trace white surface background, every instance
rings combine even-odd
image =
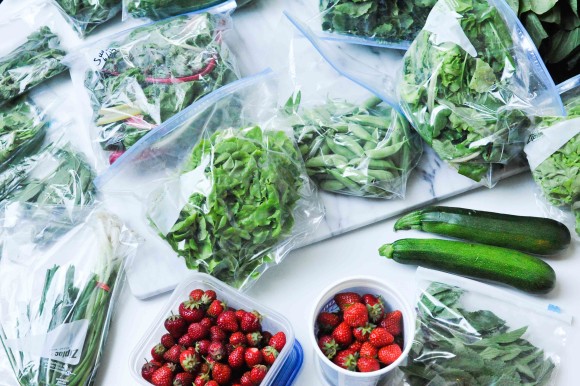
[[[257,284],[247,292],[249,296],[283,314],[292,322],[297,337],[303,345],[305,356],[303,368],[295,385],[322,385],[315,372],[313,350],[309,336],[311,330],[308,324],[314,300],[326,286],[343,278],[356,275],[369,275],[379,278],[400,289],[409,301],[414,303],[416,292],[414,267],[398,265],[379,256],[377,250],[380,245],[404,237],[430,237],[416,232],[393,233],[392,226],[395,220],[388,220],[292,252],[282,264],[267,271]],[[139,301],[130,294],[128,286],[125,286],[114,316],[96,385],[114,386],[134,384],[128,372],[128,361],[130,353],[168,299],[168,294],[159,296],[146,301]],[[538,192],[528,172],[501,182],[492,190],[480,189],[443,202],[448,205],[523,215],[543,215],[534,195]],[[542,298],[561,307],[563,311],[576,317],[580,316],[580,281],[576,279],[580,268],[579,244],[575,241],[569,250],[549,260],[556,272],[558,280],[557,288],[550,294]],[[240,34],[251,34],[267,39],[272,27],[279,21],[284,0],[255,0],[255,4],[239,11],[233,16]],[[576,347],[580,346],[580,333],[574,324],[570,330],[557,384],[564,386],[578,385],[576,364],[580,361],[580,355]],[[71,95],[68,73],[49,83],[61,95]],[[117,19],[86,40],[93,40],[99,37],[128,27]],[[25,6],[28,1],[6,0],[0,6],[0,17],[12,8]],[[252,51],[253,47],[236,47],[241,53],[245,50]],[[397,57],[392,52],[384,51],[387,57]]]

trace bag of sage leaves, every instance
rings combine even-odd
[[[89,34],[97,27],[113,18],[121,11],[122,7],[121,1],[117,0],[51,0],[53,4],[57,7],[68,23],[78,35],[82,38]]]
[[[371,86],[360,79],[350,68],[356,67],[358,72],[364,71],[364,64],[352,61],[349,66],[345,62],[349,52],[347,47],[342,47],[339,55],[335,47],[319,40],[309,28],[288,14],[294,34],[288,50],[291,54],[287,70],[291,81],[290,90],[293,94],[283,108],[293,129],[295,138],[305,162],[307,173],[322,190],[349,195],[379,198],[404,197],[408,176],[417,163],[422,153],[422,140],[399,111],[395,98],[387,99],[382,93],[380,98],[374,91],[379,78]],[[339,63],[332,60],[337,55],[341,56]],[[302,58],[316,58],[306,61]]]
[[[37,218],[37,211],[13,210],[2,213],[0,274],[0,340],[13,373],[11,377],[14,383],[24,386],[62,385],[67,386],[88,386],[94,384],[113,312],[124,281],[125,266],[132,261],[137,247],[137,238],[118,218],[98,207],[88,207],[84,209],[85,218],[47,247],[38,245],[37,237],[29,229],[43,229],[47,224],[47,217]],[[2,368],[1,374],[8,373]]]
[[[236,8],[237,1],[231,0],[198,0],[194,1],[188,0],[177,0],[173,1],[159,0],[123,0],[123,21],[130,17],[139,18],[148,18],[154,20],[160,20],[169,17],[197,11],[202,11],[214,13],[231,11]]]
[[[549,216],[565,223],[575,223],[576,234],[580,237],[580,74],[558,85],[567,114],[567,117],[540,117],[532,124],[530,136],[524,150],[526,154],[534,180],[541,189],[543,198],[554,207],[546,207]],[[566,220],[571,217],[570,221]]]
[[[181,16],[142,26],[102,39],[83,48],[76,55],[72,55],[66,60],[71,67],[71,76],[83,102],[84,115],[88,118],[92,140],[102,148],[95,151],[101,154],[107,151],[110,164],[114,162],[121,154],[154,128],[201,97],[238,78],[238,72],[230,52],[224,40],[224,35],[230,24],[229,15],[201,13]]]
[[[418,268],[417,273],[419,294],[416,307],[416,331],[406,365],[401,367],[405,377],[405,386],[465,385],[484,386],[507,385],[554,386],[562,384],[558,379],[558,369],[562,364],[566,338],[571,329],[572,317],[562,313],[559,307],[511,291],[441,272]]]
[[[276,80],[272,72],[265,72],[227,85],[200,100],[160,126],[129,150],[96,181],[97,186],[111,199],[108,205],[142,235],[148,235],[138,262],[128,275],[132,291],[137,297],[148,297],[173,288],[191,270],[207,273],[237,288],[249,288],[269,266],[279,263],[288,252],[312,233],[322,218],[323,210],[316,189],[307,176],[302,159],[286,120],[278,116]],[[144,214],[135,219],[134,213]]]
[[[439,0],[430,13],[425,26],[404,56],[402,74],[398,88],[402,108],[414,127],[439,156],[462,174],[489,187],[495,184],[498,170],[503,168],[521,152],[526,139],[526,128],[529,124],[529,116],[564,115],[562,103],[554,84],[531,40],[514,13],[503,0]]]

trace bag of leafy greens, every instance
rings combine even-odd
[[[1,256],[0,265],[0,339],[12,371],[11,379],[24,386],[58,385],[83,386],[93,385],[98,370],[114,308],[123,285],[125,268],[133,259],[138,243],[136,236],[116,217],[99,207],[88,207],[84,209],[84,219],[47,247],[34,231],[53,225],[48,221],[52,216],[38,217],[38,211],[31,211],[24,206],[12,207],[8,210],[3,210],[0,231]],[[7,374],[7,369],[1,369],[0,373]]]
[[[567,335],[573,320],[556,306],[503,289],[445,273],[419,268],[417,272],[419,295],[416,307],[416,331],[406,365],[399,368],[404,372],[405,385],[416,386],[470,385],[486,386],[503,385],[522,385],[553,386],[561,384],[558,380],[558,369],[561,365]]]
[[[288,91],[294,93],[283,107],[292,127],[309,175],[321,189],[332,192],[363,197],[388,198],[395,197],[404,198],[407,178],[421,156],[422,144],[419,135],[414,131],[401,113],[395,99],[376,92],[381,78],[375,78],[372,85],[360,80],[351,68],[356,67],[358,72],[364,72],[364,63],[353,61],[343,66],[349,48],[344,46],[338,55],[335,48],[318,39],[308,27],[290,15],[286,15],[294,27],[290,27],[294,33],[288,50],[291,54],[287,71],[290,75],[291,84]],[[391,79],[384,79],[386,90]],[[306,61],[301,58],[316,58]]]
[[[238,72],[233,58],[224,40],[224,33],[229,29],[230,19],[228,15],[220,14],[199,13],[176,17],[128,30],[92,43],[67,59],[75,87],[82,91],[83,115],[87,117],[93,142],[97,145],[96,153],[108,152],[110,164],[152,129],[203,96],[238,78]]]
[[[194,1],[188,0],[178,0],[174,1],[160,0],[123,0],[123,21],[130,17],[139,18],[147,18],[155,20],[166,19],[164,18],[198,11],[202,11],[214,13],[231,11],[236,8],[236,1],[232,0],[198,0]]]
[[[529,123],[528,116],[563,115],[563,107],[555,86],[531,40],[514,13],[503,0],[439,0],[429,15],[425,26],[404,56],[402,76],[398,89],[403,110],[417,131],[442,159],[457,169],[459,173],[490,187],[495,184],[494,171],[521,153],[525,140],[525,129]]]
[[[252,285],[268,267],[278,263],[315,228],[323,217],[323,210],[314,185],[310,182],[287,120],[278,116],[277,97],[275,90],[276,80],[270,71],[232,83],[203,98],[150,133],[139,143],[128,151],[95,182],[108,195],[110,207],[140,233],[149,235],[139,259],[128,276],[132,291],[138,297],[148,297],[173,288],[191,270],[208,273],[233,286],[245,289]]]
[[[92,32],[95,28],[116,16],[122,10],[122,5],[120,0],[51,0],[53,4],[57,7],[68,23],[82,39]]]
[[[567,113],[567,117],[541,117],[534,122],[528,142],[524,149],[535,181],[541,189],[543,197],[553,208],[546,208],[550,216],[564,222],[575,223],[576,234],[580,237],[580,74],[558,85]],[[568,221],[570,210],[575,220]]]

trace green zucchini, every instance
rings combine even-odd
[[[567,248],[571,241],[570,231],[565,225],[552,219],[536,217],[519,216],[460,208],[437,206],[431,206],[410,213],[400,218],[394,225],[395,230],[413,229],[484,244],[494,245],[540,255],[554,254]]]
[[[386,244],[379,248],[379,254],[402,264],[410,264],[501,283],[511,286],[530,293],[541,294],[547,293],[555,287],[555,272],[547,263],[534,256],[510,249],[486,245],[438,239],[414,239],[410,238],[398,240],[391,244]]]

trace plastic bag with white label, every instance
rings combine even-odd
[[[416,331],[406,365],[399,368],[405,373],[405,386],[436,386],[469,385],[487,386],[502,385],[534,385],[553,386],[561,384],[558,380],[558,369],[562,364],[566,340],[571,328],[572,318],[561,311],[557,306],[513,292],[453,275],[419,268],[417,274],[419,293],[416,309]]]
[[[403,110],[417,131],[442,159],[457,169],[459,173],[492,188],[496,181],[497,171],[521,154],[526,138],[526,131],[530,116],[563,115],[564,111],[560,97],[532,41],[512,10],[503,0],[439,0],[430,13],[425,26],[404,56],[402,76],[398,89]]]
[[[20,385],[33,386],[49,385],[86,386],[93,384],[101,358],[113,310],[122,287],[125,265],[132,261],[138,242],[134,234],[116,217],[100,208],[85,208],[85,218],[50,245],[39,244],[35,231],[43,228],[51,217],[47,208],[46,216],[38,218],[38,211],[31,211],[24,205],[12,206],[3,210],[0,239],[2,246],[0,268],[0,338],[15,378]]]
[[[580,74],[558,85],[567,113],[567,117],[543,117],[534,122],[528,142],[524,149],[535,181],[541,189],[544,198],[554,208],[546,208],[550,216],[567,223],[575,223],[576,234],[580,237]]]

